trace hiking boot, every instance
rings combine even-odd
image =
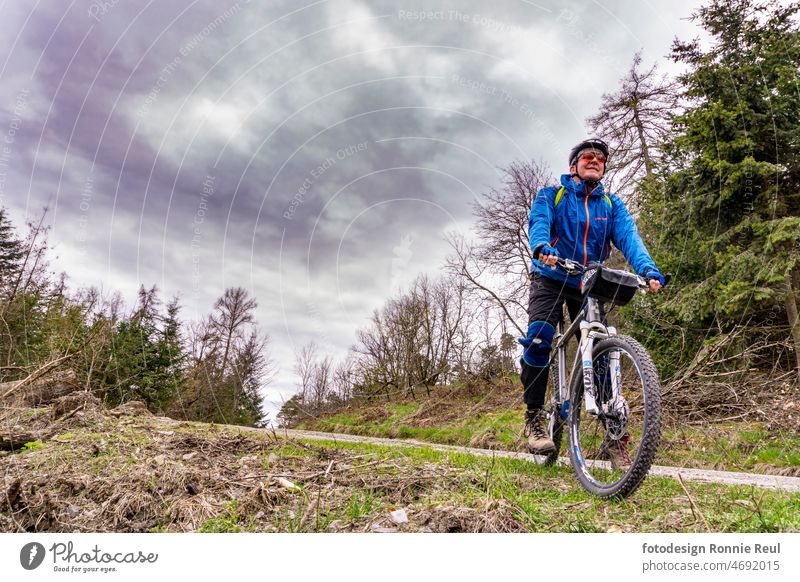
[[[600,447],[600,457],[610,461],[614,469],[624,470],[628,470],[632,464],[632,461],[628,451],[628,444],[630,440],[630,433],[626,433],[619,439],[611,439],[607,433]]]
[[[530,453],[535,454],[546,454],[555,451],[555,444],[549,435],[545,424],[546,414],[542,408],[527,411],[525,417],[525,427],[523,431],[523,436],[527,437],[527,446]]]

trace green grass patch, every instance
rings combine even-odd
[[[357,520],[368,516],[381,507],[380,501],[375,495],[368,491],[355,491],[348,501],[344,511],[344,515],[351,520]]]
[[[506,508],[527,532],[603,532],[615,526],[625,531],[650,532],[670,531],[699,532],[711,531],[718,532],[777,532],[800,531],[800,494],[686,481],[686,486],[699,513],[695,512],[681,485],[673,479],[649,477],[632,497],[621,501],[597,499],[581,488],[569,467],[545,467],[520,459],[481,457],[459,452],[437,451],[420,447],[393,447],[373,444],[326,441],[313,441],[316,445],[347,450],[361,454],[370,453],[376,457],[406,465],[405,475],[424,474],[433,464],[455,472],[458,478],[446,486],[423,492],[414,504],[421,506],[491,507],[492,502]],[[396,502],[391,497],[383,499],[364,498],[357,494],[349,501],[345,514],[354,519]]]
[[[238,511],[238,504],[237,500],[232,500],[228,505],[226,513],[220,516],[208,519],[196,530],[199,533],[238,533],[244,531],[241,523]]]
[[[711,424],[700,427],[684,427],[668,429],[662,432],[662,445],[659,449],[657,463],[677,466],[704,467],[737,471],[762,471],[767,467],[800,467],[800,435],[782,431],[770,433],[762,425],[751,423],[729,424]]]
[[[456,395],[453,399],[430,402],[420,401],[372,404],[305,423],[300,428],[377,437],[411,439],[435,443],[522,451],[524,444],[521,434],[523,423],[523,407],[504,404],[486,404],[487,394]],[[800,467],[800,434],[783,431],[769,431],[762,424],[749,422],[670,426],[662,428],[662,443],[655,463],[662,465],[766,473]]]
[[[392,420],[404,418],[418,411],[421,403],[415,402],[405,402],[407,403],[389,404],[387,407],[391,414],[390,420]]]
[[[24,444],[21,450],[22,453],[29,453],[43,448],[45,446],[41,440],[35,440],[37,441],[28,442]]]
[[[302,423],[301,428],[385,438],[396,438],[413,439],[445,444],[468,446],[486,437],[489,442],[502,448],[513,449],[518,448],[523,418],[523,410],[501,410],[478,414],[466,414],[443,423],[420,425],[414,417],[422,405],[418,402],[385,404],[379,413],[373,408],[338,413],[328,417],[309,422]],[[481,402],[485,396],[477,396],[470,399],[475,402]]]

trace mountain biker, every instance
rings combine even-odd
[[[525,347],[521,363],[521,379],[524,389],[523,398],[527,407],[524,433],[528,438],[528,450],[535,454],[545,454],[556,450],[545,426],[544,399],[549,374],[550,350],[556,327],[562,317],[564,301],[573,320],[583,304],[583,297],[579,289],[580,277],[568,275],[555,266],[559,257],[575,261],[584,266],[589,262],[601,262],[609,257],[612,243],[620,250],[636,272],[649,281],[649,291],[656,292],[664,285],[664,279],[644,245],[632,217],[620,197],[605,191],[601,180],[604,174],[610,150],[603,140],[591,137],[574,146],[569,155],[569,174],[561,175],[561,187],[553,186],[542,188],[535,197],[529,217],[529,236],[533,259],[528,309],[529,323],[526,337],[518,341]],[[629,466],[631,462],[627,449],[629,434],[615,440],[606,435],[600,451],[619,468]],[[601,317],[606,318],[601,305]]]

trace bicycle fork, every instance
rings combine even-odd
[[[569,406],[569,390],[567,385],[566,372],[566,342],[562,341],[563,331],[563,325],[560,321],[556,327],[555,341],[557,356],[557,376],[554,380],[554,407],[552,413],[548,414],[548,432],[550,437],[553,438],[557,423],[565,423],[567,418]]]
[[[593,360],[593,350],[596,340],[616,335],[616,328],[600,326],[596,323],[583,321],[580,325],[581,336],[579,350],[582,364],[585,410],[592,414],[598,414],[602,411],[607,414],[612,413],[623,407],[621,394],[620,369],[620,355],[618,350],[614,349],[607,353],[607,359],[604,382],[610,380],[611,388],[610,396],[606,391],[603,395],[603,402],[598,405],[595,378],[595,370]]]
[[[593,342],[592,326],[589,322],[583,321],[580,325],[581,338],[579,348],[581,354],[584,392],[584,401],[587,412],[597,414],[598,410],[595,397],[594,382],[594,369],[592,359]]]
[[[607,361],[605,365],[603,382],[610,382],[610,395],[605,389],[601,395],[602,401],[598,403],[597,386],[595,380],[595,370],[592,351],[596,340],[616,335],[616,328],[608,327],[601,330],[598,325],[583,321],[580,326],[581,331],[580,352],[582,363],[585,408],[588,413],[599,416],[612,438],[619,438],[624,434],[628,416],[628,405],[621,393],[621,370],[620,353],[619,349],[613,349],[606,353]]]
[[[597,309],[596,305],[592,306],[590,302],[588,315],[591,321],[584,320],[579,323],[580,337],[576,360],[580,357],[584,386],[584,401],[587,412],[597,415],[602,414],[597,402],[594,378],[595,374],[592,357],[593,348],[596,340],[616,335],[616,328],[602,325],[599,321],[599,313],[593,313],[592,308]],[[551,438],[556,421],[566,421],[570,404],[569,387],[567,381],[567,358],[566,341],[563,341],[563,325],[559,323],[556,329],[555,342],[557,349],[558,376],[556,382],[555,408],[549,420],[549,430]],[[626,409],[621,393],[620,368],[620,355],[617,349],[608,353],[608,370],[611,386],[611,395],[602,405],[602,413],[608,414],[620,413]],[[572,371],[577,371],[574,365]]]

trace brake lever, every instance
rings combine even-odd
[[[563,259],[562,264],[563,262],[563,268],[565,272],[569,275],[573,275],[579,272],[577,268],[579,264],[569,259]]]

